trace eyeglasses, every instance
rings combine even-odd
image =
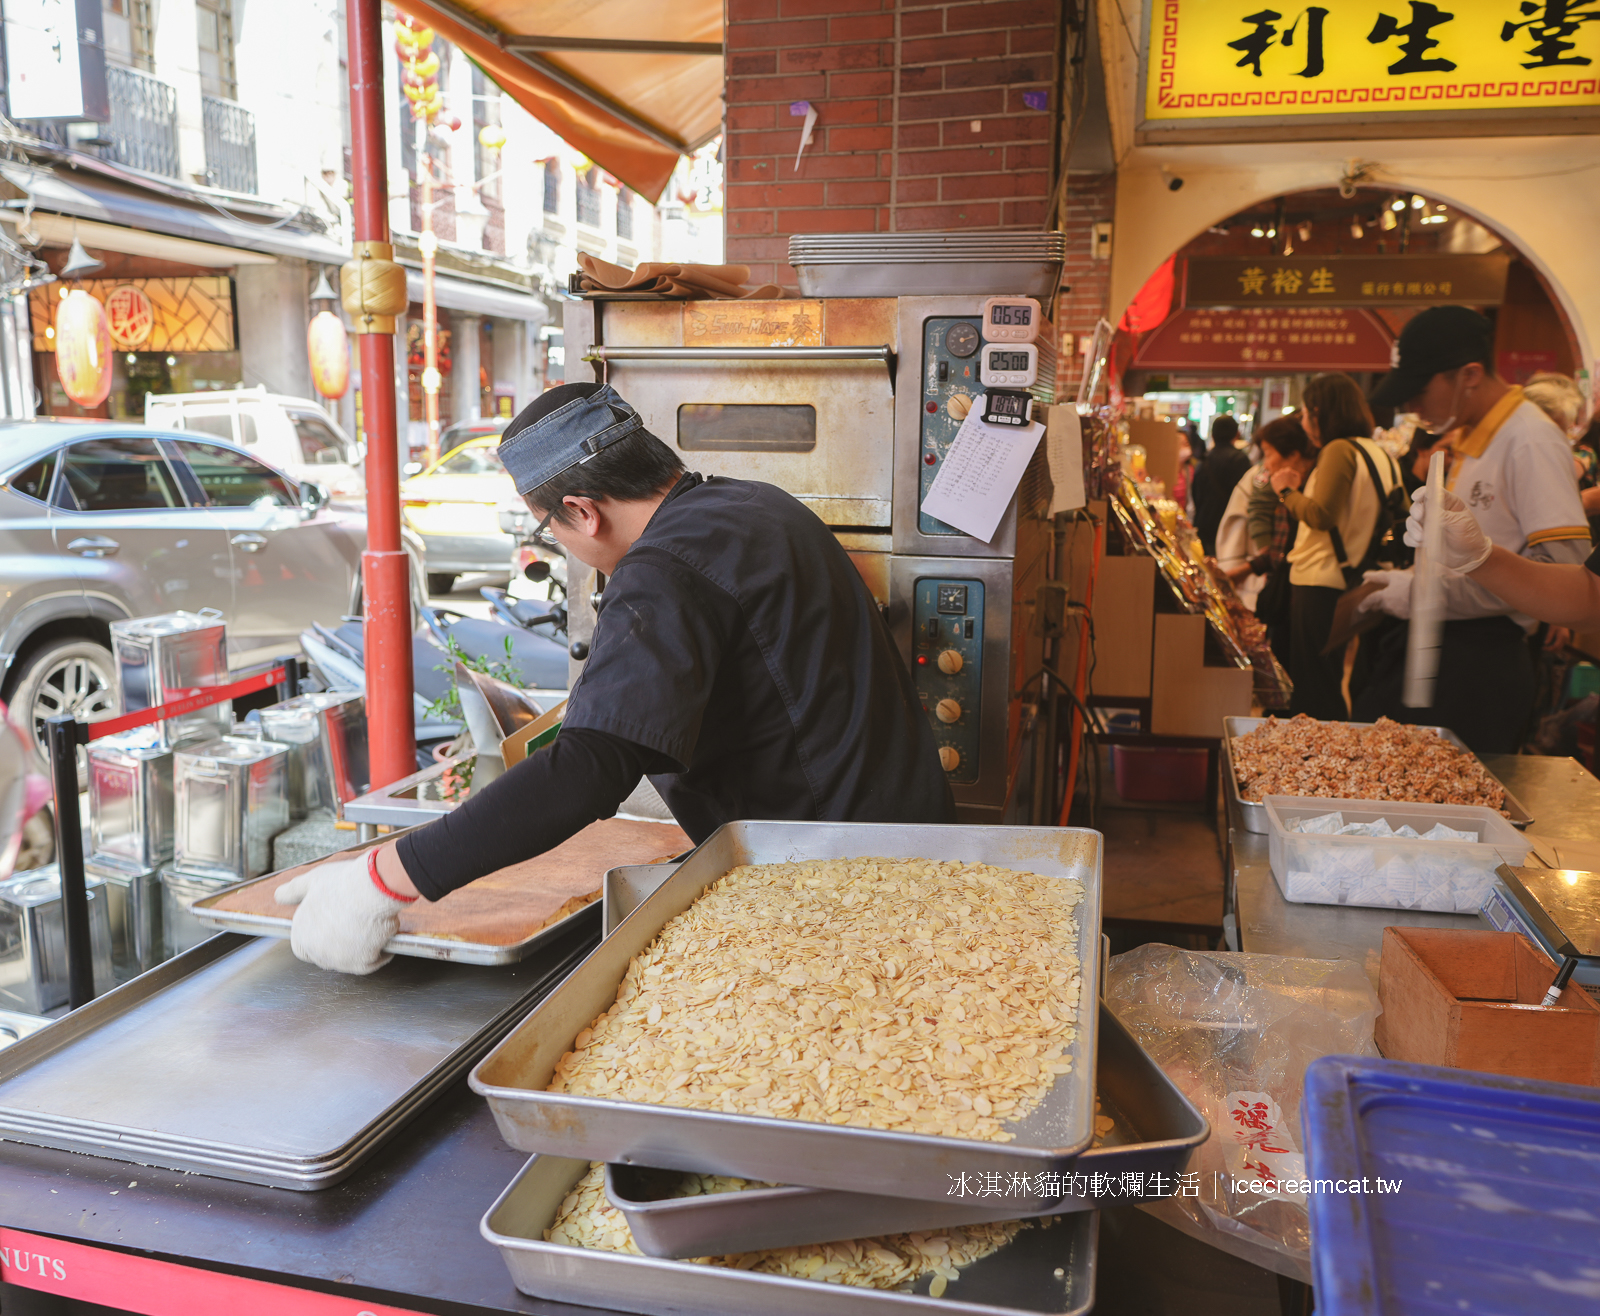
[[[531,533],[529,538],[543,547],[558,549],[563,547],[548,528],[555,515],[555,511],[551,510],[538,524]]]

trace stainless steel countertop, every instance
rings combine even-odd
[[[1230,801],[1227,807],[1229,900],[1224,923],[1229,948],[1247,952],[1314,958],[1349,958],[1363,963],[1375,986],[1384,926],[1483,928],[1479,916],[1292,903],[1284,899],[1269,866],[1267,836],[1246,831],[1237,805]],[[1484,756],[1486,765],[1512,793],[1518,796],[1536,820],[1530,830],[1537,834],[1600,842],[1600,782],[1572,758],[1507,755]]]

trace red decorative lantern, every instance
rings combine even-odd
[[[332,312],[324,311],[314,317],[308,326],[307,341],[309,363],[314,386],[320,395],[331,398],[341,398],[347,390],[349,382],[350,358],[347,333],[342,320]]]
[[[108,396],[112,381],[112,345],[107,318],[102,304],[87,292],[80,289],[70,292],[57,309],[54,338],[58,377],[65,392],[79,406],[89,409],[99,406]]]

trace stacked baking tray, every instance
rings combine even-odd
[[[341,1181],[498,1040],[587,952],[593,934],[574,933],[523,964],[490,969],[401,957],[365,978],[326,972],[296,960],[284,940],[218,935],[0,1052],[0,1135],[9,1140],[283,1188],[312,1191]]]
[[[746,822],[724,826],[678,867],[640,866],[607,875],[605,920],[612,931],[598,950],[472,1073],[471,1083],[488,1098],[503,1134],[514,1147],[539,1152],[484,1219],[483,1233],[500,1248],[520,1289],[535,1296],[656,1313],[681,1310],[870,1313],[906,1308],[971,1312],[1078,1312],[1091,1303],[1096,1213],[1035,1185],[1044,1172],[1071,1175],[1094,1135],[1096,1052],[1132,1040],[1119,1029],[1103,1035],[1095,1009],[1082,1011],[1070,1071],[1031,1115],[1013,1125],[1014,1142],[996,1143],[686,1109],[546,1092],[552,1071],[579,1031],[610,1004],[631,959],[708,886],[737,864],[868,856],[984,862],[1083,882],[1085,897],[1078,909],[1078,950],[1084,1003],[1098,998],[1101,837],[1074,829]],[[991,1257],[962,1271],[959,1300],[929,1297],[927,1279],[910,1295],[545,1243],[543,1237],[573,1184],[596,1159],[611,1163],[613,1183],[632,1166],[706,1172],[812,1187],[737,1194],[738,1203],[641,1204],[635,1241],[644,1249],[675,1255],[719,1255],[733,1248],[835,1238],[846,1205],[848,1233],[856,1237],[947,1225],[964,1213],[969,1222],[1064,1214],[1051,1228],[1029,1228]],[[1123,1148],[1130,1169],[1159,1163],[1177,1169],[1206,1134],[1205,1120],[1174,1090],[1162,1094],[1169,1115],[1132,1126],[1154,1142]],[[949,1186],[954,1172],[1000,1173],[1010,1190],[1002,1210],[952,1211]],[[1123,1045],[1117,1052],[1133,1090],[1151,1078]]]
[[[789,262],[795,269],[803,297],[855,297],[956,294],[1032,296],[1047,304],[1054,298],[1065,257],[1065,235],[1058,231],[980,230],[976,231],[883,234],[861,233],[796,235],[790,238]]]

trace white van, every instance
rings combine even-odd
[[[364,454],[319,404],[307,399],[271,394],[262,388],[177,394],[146,394],[144,422],[152,427],[200,432],[235,443],[298,480],[321,484],[334,499],[362,499],[365,491],[360,466]]]

